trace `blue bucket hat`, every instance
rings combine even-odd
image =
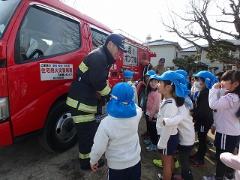
[[[187,86],[189,82],[188,78],[188,74],[185,70],[181,69],[176,70],[175,72],[184,76],[183,82],[182,83],[186,84]]]
[[[207,88],[210,89],[211,89],[214,84],[218,82],[218,80],[215,75],[208,71],[201,71],[199,72],[193,76],[204,79],[204,81],[206,85]]]
[[[149,82],[151,79],[155,79],[158,80],[158,75],[157,74],[153,74],[155,75],[151,75],[149,78]]]
[[[129,70],[125,70],[123,73],[124,78],[130,78],[128,79],[133,78],[134,74],[134,72]]]
[[[111,100],[108,102],[107,107],[107,113],[111,116],[117,118],[128,118],[136,116],[137,112],[136,111],[136,106],[134,100],[134,93],[133,89],[128,83],[122,82],[120,83],[118,83],[113,87],[111,95]]]
[[[189,90],[187,88],[186,84],[183,83],[185,78],[184,77],[184,76],[178,73],[177,73],[174,71],[169,70],[169,71],[164,72],[161,76],[158,76],[158,80],[163,81],[171,81],[175,86],[175,92],[177,97],[181,97],[184,98],[189,94]]]
[[[186,78],[188,77],[188,73],[184,70],[183,69],[179,69],[174,72],[176,72],[182,75]]]
[[[153,70],[150,70],[146,72],[148,73],[144,74],[148,76],[154,75],[157,73]]]

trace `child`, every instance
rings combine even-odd
[[[178,124],[179,141],[178,150],[179,157],[181,168],[181,175],[183,179],[188,180],[193,180],[193,177],[192,172],[190,168],[189,159],[195,139],[194,123],[186,104],[184,104],[178,108],[178,112],[176,116],[171,118],[164,118],[165,124],[165,126],[170,126]]]
[[[144,81],[142,82],[137,85],[137,92],[139,99],[139,105],[142,109],[145,115],[146,110],[147,94],[146,96],[147,92],[146,89],[148,82],[149,78],[151,75],[155,75],[157,73],[153,70],[149,70],[144,76]],[[149,142],[150,142],[148,138],[149,138],[149,126],[148,122],[145,116],[147,131],[143,134],[142,135],[143,138],[147,140],[146,141],[145,144],[149,144]]]
[[[157,73],[153,70],[149,70],[144,76],[143,81],[140,81],[137,85],[137,92],[139,99],[139,106],[144,110],[146,103],[146,87],[148,83],[149,78],[151,75],[155,75]]]
[[[225,177],[229,179],[233,179],[233,170],[224,165],[220,160],[220,153],[226,152],[233,153],[235,148],[239,144],[240,130],[240,126],[239,115],[238,113],[240,109],[240,97],[239,99],[240,93],[240,71],[231,70],[224,73],[221,79],[221,83],[215,84],[209,93],[209,105],[214,111],[214,119],[216,131],[215,141],[216,153],[217,164],[216,165],[216,175],[215,179],[223,179],[225,175]],[[221,88],[225,90],[226,94],[220,97]]]
[[[136,87],[134,83],[133,84],[133,80],[134,72],[129,70],[125,70],[123,73],[124,78],[124,82],[127,82],[131,87],[132,85],[132,87],[134,91],[134,100],[137,105],[138,103],[138,99]]]
[[[166,126],[171,125],[178,124],[179,139],[180,143],[179,141],[178,151],[181,168],[181,175],[183,179],[188,180],[193,180],[193,177],[192,172],[190,168],[189,159],[195,140],[195,135],[193,119],[191,115],[190,116],[190,111],[192,108],[192,103],[189,97],[190,96],[186,96],[184,105],[179,107],[178,112],[176,116],[172,118],[166,118],[164,119]],[[184,77],[183,82],[186,86],[188,85],[188,81],[186,80],[188,75],[186,71],[182,70],[178,70],[174,72],[176,72],[183,75]]]
[[[191,179],[192,178],[192,174],[190,168],[189,162],[189,158],[193,144],[195,139],[195,135],[193,123],[192,118],[189,111],[193,109],[193,104],[188,94],[185,98],[184,106],[182,106],[178,108],[178,112],[176,116],[172,118],[167,118],[171,123],[175,123],[175,125],[179,124],[178,128],[179,132],[180,140],[180,145],[178,146],[180,163],[182,167],[182,176],[187,179]],[[186,85],[189,90],[188,84],[189,86],[188,73],[184,70],[180,69],[175,71],[177,73],[182,75],[182,79],[179,81],[183,84]],[[154,159],[153,164],[158,167],[162,167],[162,164],[160,160]],[[175,168],[179,168],[179,162],[175,160]],[[184,139],[186,138],[187,140]]]
[[[196,166],[203,166],[204,164],[204,159],[207,149],[207,134],[213,123],[213,111],[210,109],[208,101],[209,90],[213,85],[213,84],[217,82],[217,78],[210,72],[206,71],[200,71],[194,76],[196,77],[200,92],[197,98],[195,106],[193,110],[193,118],[195,122],[195,130],[198,134],[199,145],[198,148],[197,152],[193,157],[193,165]]]
[[[119,83],[113,87],[111,95],[112,97],[107,106],[107,110],[108,116],[102,120],[99,126],[94,139],[94,143],[90,155],[90,159],[91,167],[94,172],[98,169],[98,161],[104,153],[106,157],[109,168],[108,179],[111,180],[121,180],[125,179],[134,180],[140,180],[141,176],[141,172],[140,153],[141,150],[139,142],[138,131],[138,127],[142,114],[142,110],[138,107],[136,105],[133,100],[134,94],[132,87],[127,83]]]
[[[144,144],[149,144],[146,148],[147,151],[156,151],[157,149],[158,137],[156,128],[156,124],[157,116],[159,109],[161,98],[161,96],[159,92],[158,91],[158,84],[157,75],[152,75],[151,77],[150,75],[149,81],[147,87],[147,97],[146,110],[145,117],[149,127],[150,142],[148,143],[147,143],[146,139],[144,142],[146,143]]]
[[[170,180],[172,177],[172,171],[174,162],[173,157],[176,152],[179,141],[178,136],[177,124],[170,126],[166,125],[164,119],[173,117],[177,115],[178,111],[178,106],[182,106],[184,103],[184,98],[187,94],[187,88],[184,84],[180,83],[183,76],[173,71],[167,71],[157,78],[160,80],[159,89],[160,93],[162,94],[164,98],[160,106],[156,127],[157,127],[157,131],[160,136],[159,142],[158,143],[158,147],[162,153],[163,167],[163,180]]]
[[[183,105],[178,108],[178,112],[176,116],[172,118],[164,118],[165,126],[172,126],[176,124],[178,124],[179,142],[178,149],[179,159],[181,167],[181,175],[184,180],[193,180],[193,177],[192,172],[190,168],[189,159],[195,139],[194,123],[189,110],[186,105]]]

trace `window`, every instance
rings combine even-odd
[[[50,11],[46,10],[42,8],[33,6],[29,10],[22,23],[18,36],[16,43],[16,53],[17,57],[16,60],[21,62],[26,62],[30,60],[36,60],[44,57],[67,53],[77,49],[80,47],[80,28],[79,23],[71,19]]]
[[[8,24],[16,8],[20,1],[21,0],[13,0],[15,1],[9,0],[0,0],[0,38],[1,38],[6,28],[6,27]]]
[[[92,38],[93,49],[95,49],[104,44],[108,36],[109,35],[93,28],[91,28]]]

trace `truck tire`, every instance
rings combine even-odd
[[[77,140],[77,135],[73,120],[72,120],[69,107],[66,105],[66,101],[62,99],[62,101],[56,103],[52,108],[48,115],[46,123],[44,128],[43,129],[39,139],[40,143],[43,147],[45,149],[49,152],[62,152],[74,146]]]

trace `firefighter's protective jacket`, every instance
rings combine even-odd
[[[115,61],[106,46],[102,46],[97,49],[91,52],[81,63],[77,71],[77,80],[72,83],[67,100],[67,105],[68,105],[85,114],[95,114],[97,111],[97,106],[98,100],[97,93],[101,95],[101,96],[105,96],[109,94],[111,90],[107,82],[109,70],[111,66]]]

